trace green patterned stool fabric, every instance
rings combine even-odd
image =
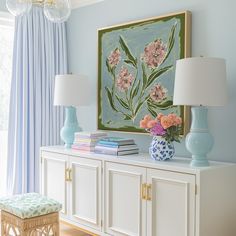
[[[16,195],[15,195],[11,197],[5,197],[0,199],[0,209],[7,212],[24,219],[35,217],[55,212],[59,212],[62,208],[62,205],[56,201],[52,199],[48,198],[37,193],[26,193],[28,194]]]

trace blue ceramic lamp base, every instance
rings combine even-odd
[[[190,132],[186,137],[186,147],[192,155],[191,167],[200,167],[209,166],[209,163],[207,159],[207,155],[211,150],[213,146],[214,141],[212,135],[210,134],[208,129],[207,114],[208,109],[206,107],[201,106],[197,107],[193,107],[191,108],[192,120]]]
[[[66,113],[64,125],[61,130],[60,132],[61,138],[64,142],[65,144],[65,148],[71,148],[72,143],[73,145],[74,137],[74,133],[80,131],[81,131],[78,124],[76,112],[76,108],[71,106],[65,108],[66,112],[64,113]]]

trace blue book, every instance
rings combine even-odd
[[[101,139],[100,139],[98,143],[100,144],[112,146],[117,146],[126,145],[135,144],[133,139],[122,138],[116,137],[106,137]]]
[[[120,146],[117,144],[110,144],[109,142],[109,144],[102,142],[103,143],[97,142],[97,145],[95,146],[111,147],[117,148]]]
[[[108,150],[119,151],[117,152],[122,151],[130,150],[137,149],[138,149],[138,146],[136,144],[126,145],[114,146],[116,145],[106,145],[98,144],[94,147],[98,150]]]

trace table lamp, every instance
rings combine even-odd
[[[214,142],[213,138],[208,129],[207,112],[208,111],[207,106],[222,106],[226,104],[227,100],[226,66],[224,59],[216,58],[196,57],[194,58],[188,58],[177,60],[176,66],[175,81],[173,104],[176,105],[187,105],[192,106],[191,111],[192,119],[190,131],[186,137],[186,147],[192,155],[191,167],[199,167],[208,166],[207,154],[211,151]]]
[[[80,131],[77,119],[76,110],[75,106],[88,105],[89,97],[89,82],[87,76],[78,75],[66,74],[64,75],[56,75],[55,80],[54,101],[54,105],[65,106],[65,118],[64,125],[60,132],[61,138],[65,144],[65,148],[70,148],[73,143],[74,139],[74,133]]]

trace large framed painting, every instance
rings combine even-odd
[[[181,116],[183,121],[182,130],[182,134],[186,133],[189,125],[188,117],[189,109],[183,106],[173,106],[173,97],[176,60],[190,56],[190,27],[191,13],[187,11],[124,24],[98,30],[98,129],[103,130],[107,130],[131,132],[145,132],[139,126],[140,121],[147,113],[154,117],[160,112],[164,114],[175,113]]]

